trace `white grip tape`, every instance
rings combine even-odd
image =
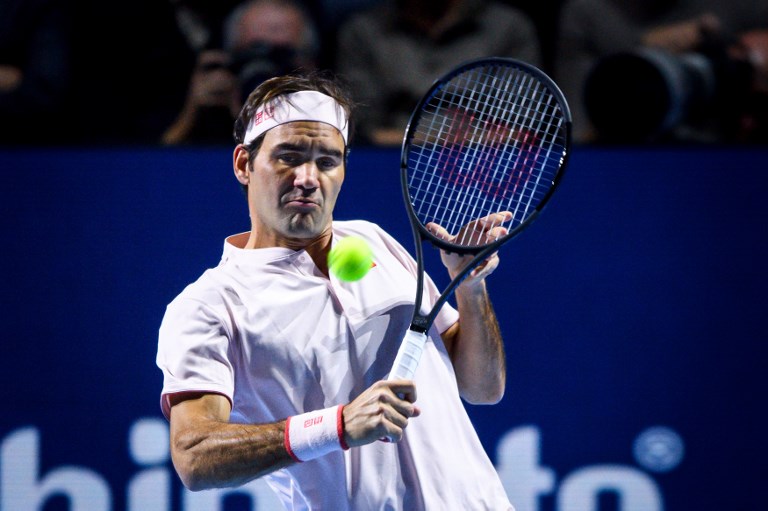
[[[320,457],[334,451],[348,448],[343,438],[343,423],[342,416],[343,404],[294,416],[288,418],[285,430],[285,446],[289,454],[297,461],[306,461]]]
[[[402,379],[412,380],[418,366],[426,341],[427,337],[426,333],[422,333],[409,329],[406,334],[399,349],[387,380]]]

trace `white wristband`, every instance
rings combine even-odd
[[[329,408],[306,413],[290,417],[286,420],[284,443],[286,449],[293,459],[297,461],[307,461],[341,449],[349,449],[344,440],[343,419],[343,404]]]

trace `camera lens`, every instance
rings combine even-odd
[[[266,79],[286,74],[296,69],[297,53],[293,48],[282,46],[274,46],[264,43],[256,43],[240,51],[236,52],[232,57],[230,68],[238,77],[243,91],[243,98],[247,97],[250,92]]]
[[[642,49],[637,51],[620,53],[603,58],[593,69],[587,79],[585,86],[584,103],[591,122],[602,140],[622,142],[647,141],[664,135],[686,120],[693,109],[710,99],[714,92],[714,78],[711,66],[703,56],[696,54],[675,55],[659,50]]]

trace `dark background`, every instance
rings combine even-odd
[[[495,463],[501,438],[514,429],[531,426],[538,432],[540,464],[553,472],[553,487],[536,499],[536,511],[571,511],[555,500],[565,480],[589,467],[622,467],[647,476],[657,487],[666,510],[759,509],[765,500],[766,448],[764,414],[757,412],[766,399],[767,269],[765,148],[627,148],[576,148],[564,181],[542,217],[502,252],[502,264],[489,283],[507,343],[509,373],[507,394],[498,406],[468,407],[484,444]],[[218,263],[224,236],[249,229],[245,200],[232,176],[230,149],[52,148],[0,150],[0,232],[5,243],[0,274],[0,324],[4,354],[0,362],[0,444],[26,427],[39,434],[39,480],[65,466],[83,467],[100,476],[112,490],[112,510],[126,510],[126,485],[141,470],[128,454],[128,431],[141,418],[161,420],[158,402],[162,378],[154,363],[157,330],[167,303],[206,268]],[[413,244],[400,194],[397,149],[354,149],[336,219],[365,218],[380,223],[413,252]],[[681,437],[685,449],[680,463],[664,473],[640,465],[632,453],[633,442],[647,427],[668,427]],[[605,491],[594,509],[629,511],[616,492]],[[178,479],[172,476],[172,509],[182,509]],[[66,509],[66,499],[55,496],[44,509]],[[1,501],[2,511],[19,510]],[[159,468],[172,475],[167,461]]]
[[[40,12],[36,4],[44,4],[50,9],[58,9],[54,18],[62,35],[58,44],[66,62],[69,84],[63,92],[63,112],[56,112],[54,127],[49,118],[30,116],[14,120],[15,129],[8,129],[0,122],[0,145],[31,144],[92,146],[97,145],[135,145],[158,144],[164,131],[173,121],[183,105],[196,55],[187,45],[176,23],[171,0],[133,0],[129,2],[103,2],[96,0],[8,0],[9,5],[26,6],[10,13],[19,16],[13,23],[23,41],[24,25],[34,26]],[[338,28],[352,13],[376,2],[372,0],[349,1],[349,8],[331,7],[321,0],[305,0],[305,4],[317,23],[321,41],[320,67],[335,70],[335,48]],[[544,0],[533,3],[510,0],[506,2],[526,12],[536,24],[544,58],[544,69],[551,72],[557,17],[562,0]],[[235,0],[216,0],[222,7],[235,4]],[[22,122],[25,133],[18,133]]]

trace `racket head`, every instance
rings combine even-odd
[[[420,237],[445,250],[462,254],[473,254],[492,251],[529,225],[549,200],[561,179],[569,156],[571,143],[571,114],[565,97],[555,82],[538,68],[518,60],[505,58],[485,58],[464,63],[435,81],[414,109],[405,132],[401,154],[401,184],[411,222]],[[435,235],[426,227],[432,222],[439,224],[453,237],[472,221],[500,211],[512,211],[511,218],[499,223],[504,233],[492,239],[479,239],[475,236],[446,239]]]

